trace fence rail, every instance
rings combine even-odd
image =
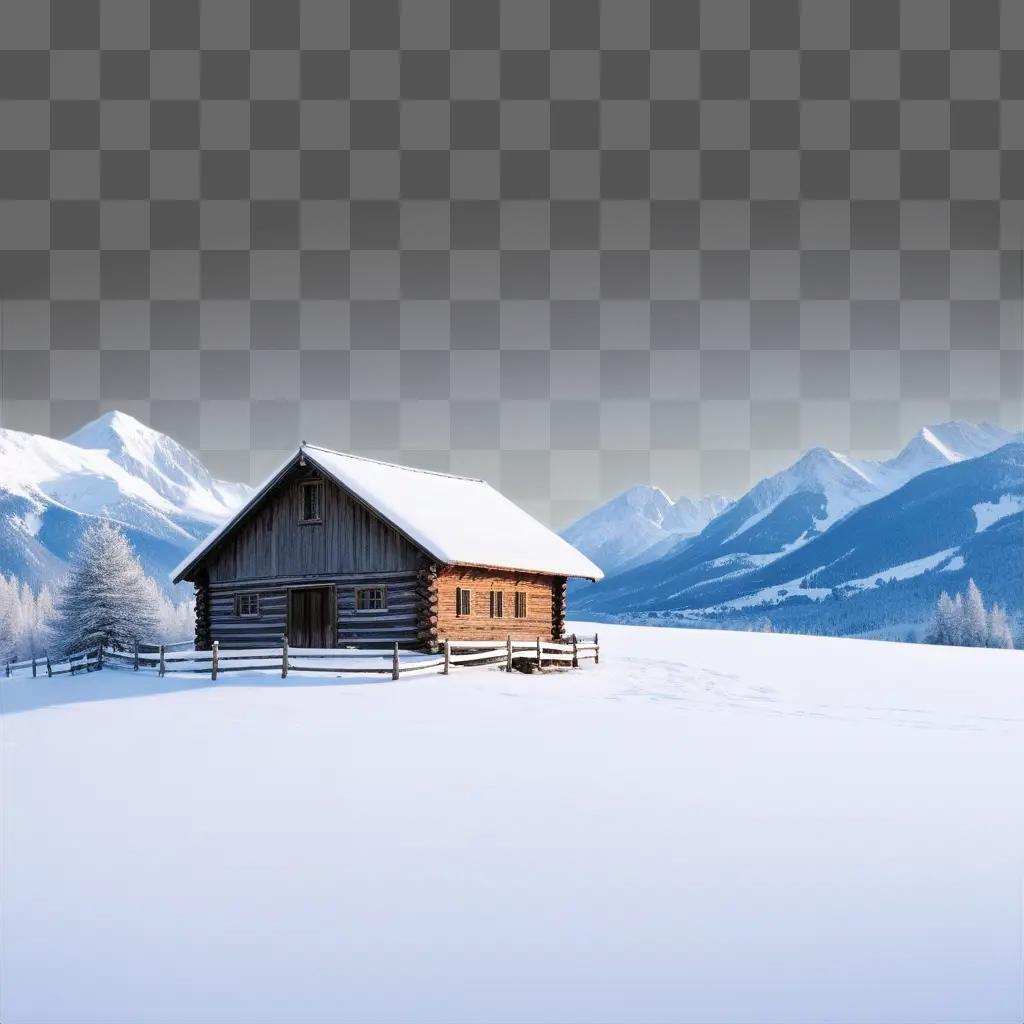
[[[291,648],[285,635],[281,647],[221,650],[217,641],[209,651],[185,650],[186,642],[165,645],[138,643],[131,652],[104,646],[72,654],[54,662],[46,655],[5,665],[5,677],[30,669],[33,678],[45,671],[47,677],[102,669],[106,662],[131,666],[133,670],[156,669],[161,677],[168,671],[209,675],[214,682],[223,673],[257,670],[280,670],[283,679],[292,670],[304,673],[355,674],[390,674],[394,680],[405,674],[437,669],[448,675],[451,666],[501,664],[508,672],[518,667],[528,671],[554,665],[578,666],[583,659],[599,662],[600,650],[598,636],[585,637],[574,634],[562,641],[513,639],[510,635],[505,641],[446,639],[439,654],[430,655],[402,649],[396,641],[389,650]],[[357,665],[335,663],[350,660],[361,662]]]
[[[5,676],[10,677],[20,670],[30,670],[33,678],[44,674],[48,677],[65,674],[75,674],[82,671],[94,671],[103,667],[103,654],[98,648],[66,655],[57,661],[52,661],[47,654],[17,662],[11,661],[5,663]]]

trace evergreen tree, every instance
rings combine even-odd
[[[27,583],[22,583],[20,588],[21,630],[19,640],[20,656],[25,659],[42,655],[47,651],[52,639],[51,631],[54,614],[53,596],[49,588],[43,584],[38,593],[34,593]]]
[[[129,651],[137,641],[152,640],[159,628],[159,611],[152,584],[146,577],[129,543],[120,530],[108,521],[103,521],[85,531],[71,561],[71,567],[57,600],[57,634],[64,654],[94,649],[102,644]]]
[[[1004,609],[996,603],[992,608],[989,618],[988,646],[994,648],[1012,649],[1014,645],[1011,628]]]
[[[963,595],[957,592],[953,600],[953,612],[951,620],[950,639],[949,643],[956,646],[964,644],[964,625],[965,617]]]
[[[20,610],[18,598],[18,589],[16,581],[0,574],[0,662],[10,661],[15,656],[20,630]]]
[[[153,638],[154,642],[171,643],[192,639],[194,635],[195,621],[194,602],[190,600],[176,603],[161,592],[154,580],[146,578],[157,610],[158,626]]]
[[[987,646],[989,632],[988,619],[983,599],[979,589],[972,577],[969,581],[966,596],[963,602],[962,634],[960,643],[965,646],[978,647]]]
[[[955,603],[944,590],[937,601],[933,625],[929,638],[930,643],[942,645],[954,645],[958,643],[960,634],[959,615]]]

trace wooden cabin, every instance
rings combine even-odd
[[[382,462],[304,444],[226,524],[209,536],[173,573],[173,582],[192,581],[196,591],[196,648],[207,649],[217,640],[222,648],[279,646],[283,635],[298,649],[391,644],[435,650],[444,639],[559,638],[563,636],[567,579],[573,577],[599,580],[603,574],[595,564],[484,481]]]

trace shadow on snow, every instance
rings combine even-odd
[[[208,676],[167,675],[162,678],[150,672],[101,671],[57,678],[18,676],[0,679],[0,716],[71,704],[163,695],[198,690],[224,688],[250,688],[343,687],[377,685],[393,682],[389,675],[354,675],[343,677],[305,674],[293,669],[286,678],[281,678],[280,672],[253,670],[242,677],[228,675],[213,682]]]

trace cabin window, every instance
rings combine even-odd
[[[456,588],[456,614],[459,616],[469,616],[471,613],[471,590],[467,588]]]
[[[499,618],[503,617],[503,592],[492,590],[490,593],[490,618]]]
[[[515,606],[514,613],[516,618],[525,618],[527,614],[527,597],[526,592],[518,591],[515,594]]]
[[[235,597],[235,614],[239,617],[258,617],[260,613],[259,606],[259,594],[237,594]]]
[[[356,588],[355,593],[355,611],[367,611],[382,610],[387,608],[386,593],[385,587],[381,586]]]
[[[320,522],[322,518],[322,485],[320,481],[302,483],[301,492],[301,515],[300,522],[307,523]]]

